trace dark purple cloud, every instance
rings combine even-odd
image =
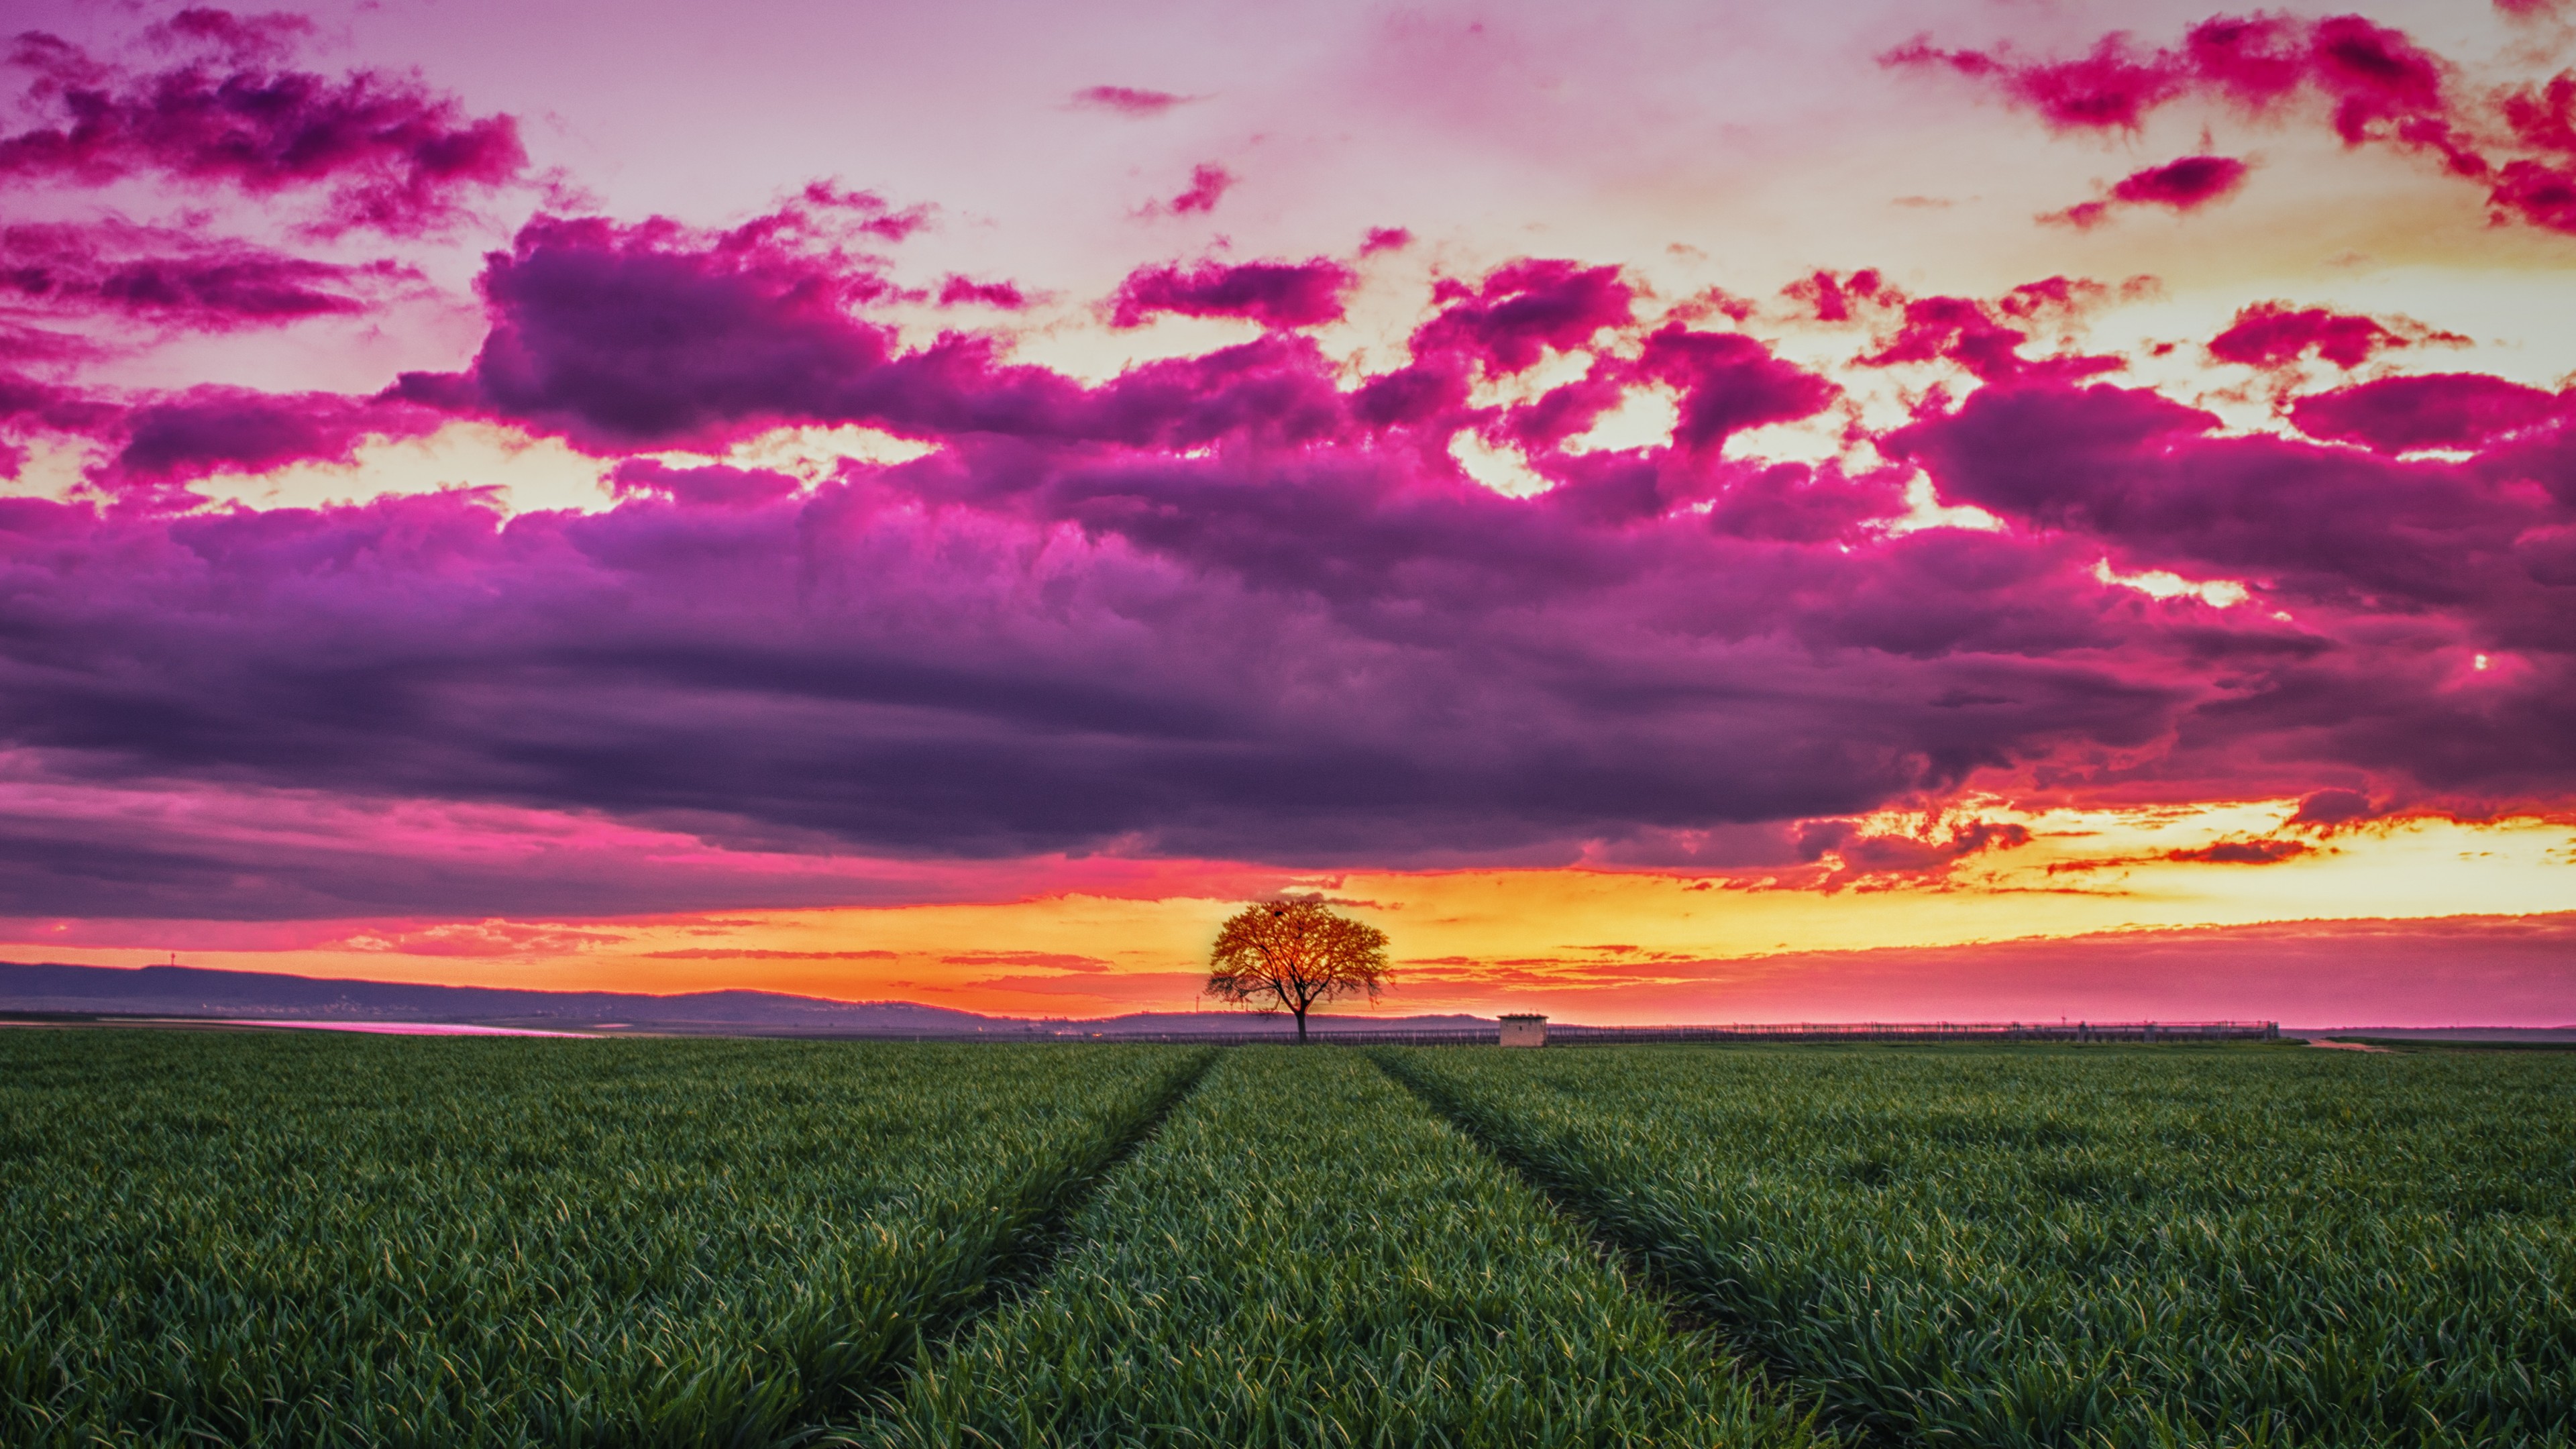
[[[1031,299],[1015,284],[1008,282],[979,283],[961,275],[951,274],[942,281],[937,293],[937,301],[940,306],[980,305],[1006,311],[1020,311],[1031,305]]]
[[[1444,278],[1433,293],[1444,309],[1414,335],[1415,354],[1451,354],[1505,373],[1523,371],[1538,362],[1547,350],[1565,351],[1585,345],[1604,329],[1629,323],[1634,314],[1635,291],[1615,266],[1583,267],[1566,261],[1534,260],[1506,264],[1474,284]]]
[[[2382,379],[2299,398],[2289,406],[2291,419],[2300,430],[2316,438],[2355,442],[2389,454],[2428,448],[2477,448],[2505,435],[2551,423],[2575,410],[2560,395],[2480,374],[2437,374]]]
[[[258,472],[297,462],[348,462],[368,438],[417,436],[433,431],[447,419],[435,411],[397,401],[350,398],[334,394],[280,395],[209,385],[142,403],[123,411],[106,433],[121,443],[101,478],[117,486],[177,484],[223,471]]]
[[[1833,279],[1825,273],[1812,280],[1812,302],[1850,316],[1856,303],[1881,314],[1899,308],[1894,328],[1880,336],[1876,349],[1855,359],[1862,365],[1878,367],[1946,360],[1989,383],[2039,376],[2073,380],[2119,369],[2126,364],[2117,357],[2070,355],[2033,359],[2021,355],[2039,321],[2074,317],[2093,301],[2100,285],[2055,278],[2021,287],[1994,302],[1951,296],[1910,298],[1872,273],[1863,273],[1849,291],[1825,291]]]
[[[492,255],[480,284],[494,323],[477,359],[464,375],[406,374],[395,396],[466,410],[481,409],[601,447],[684,440],[770,420],[844,418],[856,410],[853,388],[890,362],[893,333],[855,317],[850,304],[882,290],[883,282],[750,239],[710,242],[665,224],[623,229],[603,220],[538,218],[521,231],[511,251]]]
[[[2468,338],[2401,321],[2392,324],[2324,308],[2299,308],[2280,301],[2253,302],[2240,310],[2229,327],[2210,342],[2209,351],[2216,360],[2272,370],[2293,364],[2309,353],[2348,371],[2385,352],[2420,345],[2467,346]]]
[[[1497,858],[1651,828],[1848,812],[2070,739],[2146,742],[2186,692],[2025,652],[2006,617],[2022,605],[1967,577],[1927,581],[1919,606],[1947,610],[1946,642],[1907,633],[1902,654],[1870,643],[1871,566],[1836,549],[1737,539],[1687,516],[1650,528],[1589,526],[1359,447],[1279,467],[1257,457],[986,452],[853,475],[804,495],[736,473],[629,473],[635,499],[602,515],[496,516],[453,494],[320,511],[140,518],[21,499],[0,510],[0,542],[18,579],[0,708],[6,738],[109,774],[190,775],[703,820],[736,819],[902,853],[1001,854],[1103,846],[1297,860]],[[2070,640],[2117,638],[2119,605],[2068,551],[2022,571]],[[1840,628],[1845,639],[1821,653],[1800,635]],[[1053,549],[1040,575],[1016,561]]]
[[[311,317],[368,313],[388,287],[420,283],[416,270],[390,262],[354,266],[320,262],[249,244],[116,221],[0,226],[0,298],[46,314],[69,319],[111,317],[185,331],[224,332],[285,324]]]
[[[620,497],[658,496],[687,507],[746,508],[774,502],[798,492],[802,485],[795,477],[770,470],[744,469],[714,465],[678,468],[647,459],[631,459],[619,465],[608,478],[611,493]]]
[[[1730,436],[1744,429],[1805,418],[1825,409],[1840,390],[1823,378],[1774,357],[1765,345],[1743,334],[1696,332],[1672,323],[1646,337],[1637,372],[1680,389],[1680,418],[1673,437],[1677,447],[1694,452],[1714,451]]]
[[[2161,858],[2174,861],[2219,864],[2266,865],[2279,863],[2313,853],[2317,847],[2300,841],[2273,838],[2221,841],[2198,849],[2180,849],[2166,853]]]
[[[1164,312],[1203,317],[1240,317],[1281,329],[1314,326],[1339,320],[1343,314],[1342,297],[1357,279],[1349,267],[1322,257],[1301,263],[1263,262],[1233,264],[1211,261],[1188,267],[1173,265],[1138,269],[1124,280],[1112,301],[1112,325],[1136,327]]]
[[[1834,865],[1821,884],[1828,892],[1883,882],[1892,876],[1935,881],[1947,875],[1960,861],[1983,852],[2017,849],[2030,843],[2032,833],[2023,825],[1976,820],[1957,822],[1944,829],[1929,827],[1919,836],[1870,831],[1850,820],[1817,820],[1800,827],[1795,838],[1796,859],[1810,864],[1830,858]]]
[[[329,232],[363,228],[405,235],[444,225],[459,215],[469,197],[521,179],[528,162],[512,117],[469,117],[455,99],[432,92],[416,80],[363,70],[335,78],[272,66],[306,28],[285,17],[240,18],[210,9],[183,11],[156,33],[164,44],[213,52],[142,73],[94,58],[50,34],[23,32],[12,41],[8,64],[28,77],[19,108],[42,119],[24,130],[0,136],[0,185],[59,181],[90,187],[137,175],[190,185],[224,185],[256,197],[311,190],[326,196],[318,226]]]
[[[2083,539],[2119,566],[2246,582],[2301,623],[2269,632],[2253,617],[2208,640],[2212,661],[2225,660],[2230,700],[2210,703],[2178,736],[2175,763],[2199,754],[2206,769],[2227,758],[2257,778],[2275,775],[2249,742],[2269,737],[2312,758],[2467,793],[2559,789],[2576,752],[2542,724],[2555,691],[2571,687],[2569,606],[2538,542],[2570,522],[2563,423],[2519,433],[2465,463],[2407,462],[2270,437],[2214,437],[2215,418],[2140,390],[2028,384],[1984,389],[1947,415],[1922,420],[1881,445],[1928,468],[1946,497],[1976,504],[2043,534]],[[2513,653],[2529,670],[2510,679],[2472,669],[2472,656]],[[2374,644],[2317,622],[2333,615],[2387,630]]]
[[[2287,827],[2317,831],[2331,831],[2354,826],[2386,813],[2362,792],[2340,788],[2317,790],[2304,798]]]
[[[2235,158],[2198,154],[2135,172],[2115,184],[2106,196],[2040,218],[2087,230],[2108,220],[2113,208],[2152,205],[2178,212],[2193,211],[2233,195],[2242,185],[2249,171],[2246,163]]]

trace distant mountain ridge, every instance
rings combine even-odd
[[[903,1001],[842,1001],[755,990],[727,990],[667,995],[428,985],[165,965],[136,968],[0,963],[0,1012],[170,1016],[248,1019],[510,1023],[841,1033],[997,1034],[1095,1033],[1109,1035],[1164,1032],[1293,1030],[1287,1018],[1228,1012],[1140,1013],[1089,1021],[994,1016]],[[1480,1018],[1453,1015],[1432,1017],[1312,1017],[1316,1031],[1462,1028],[1492,1024]]]

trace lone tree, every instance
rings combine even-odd
[[[1363,993],[1374,1003],[1391,975],[1383,931],[1337,915],[1316,901],[1262,903],[1244,909],[1225,923],[1210,956],[1211,973],[1205,994],[1235,1004],[1256,1004],[1265,1012],[1283,1008],[1294,1014],[1298,1043],[1307,1040],[1307,1011],[1316,1003]]]

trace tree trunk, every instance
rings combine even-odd
[[[1296,1043],[1301,1046],[1305,1045],[1307,1041],[1306,1009],[1302,1007],[1292,1008],[1296,1025]]]

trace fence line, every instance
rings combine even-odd
[[[1547,1046],[1584,1046],[1659,1043],[2011,1042],[2130,1042],[2163,1043],[2278,1040],[2279,1025],[2270,1021],[2207,1022],[1921,1023],[1784,1023],[1615,1027],[1551,1024],[1544,1029]],[[599,1031],[601,1035],[712,1035],[854,1040],[1149,1043],[1223,1046],[1292,1043],[1295,1035],[1284,1028],[1180,1031],[1091,1031],[1072,1024],[977,1031],[836,1028],[828,1025],[650,1021],[635,1023],[631,1031]],[[1309,1036],[1312,1043],[1357,1046],[1499,1045],[1499,1024],[1462,1028],[1416,1029],[1316,1029]],[[216,1026],[272,1024],[227,1017],[191,1018],[110,1014],[0,1011],[0,1020],[58,1024]],[[573,1032],[598,1031],[596,1025],[575,1017],[508,1018],[510,1024]],[[312,1024],[359,1024],[375,1018],[316,1018]]]

